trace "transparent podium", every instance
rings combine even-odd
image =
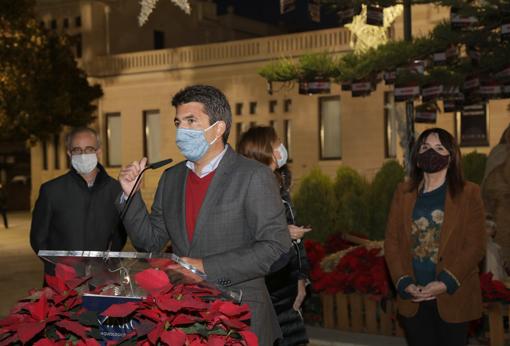
[[[229,290],[207,281],[207,275],[184,261],[178,256],[172,253],[111,252],[91,251],[63,251],[41,250],[37,254],[45,261],[55,265],[59,263],[67,265],[75,269],[77,275],[83,277],[90,277],[89,284],[93,287],[104,286],[100,294],[112,296],[137,297],[144,297],[148,294],[135,283],[134,276],[138,273],[149,268],[157,268],[166,272],[172,284],[199,284],[205,287],[214,288],[221,292],[222,297],[240,303],[242,296],[242,290]]]
[[[60,251],[40,250],[37,255],[50,265],[63,264],[73,268],[78,277],[89,278],[86,282],[88,288],[82,295],[83,306],[88,310],[97,313],[101,336],[104,341],[119,340],[130,331],[125,329],[125,325],[131,325],[133,321],[118,321],[114,323],[101,313],[114,304],[121,304],[132,301],[142,300],[150,294],[136,282],[135,275],[151,268],[165,272],[170,282],[175,285],[182,284],[192,284],[215,290],[220,295],[210,299],[217,299],[230,300],[240,304],[243,292],[239,290],[229,290],[207,281],[207,275],[184,261],[177,255],[170,253],[109,252],[91,251]]]

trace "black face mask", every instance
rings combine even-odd
[[[438,153],[432,148],[431,148],[420,154],[418,154],[418,158],[417,163],[419,168],[421,168],[424,172],[429,173],[435,173],[440,171],[449,165],[450,155],[445,156]]]

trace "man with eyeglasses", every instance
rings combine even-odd
[[[97,162],[101,154],[100,141],[96,131],[89,128],[76,128],[70,132],[66,139],[67,153],[70,158],[72,168],[67,173],[41,185],[39,196],[34,207],[30,235],[31,246],[36,253],[40,250],[72,250],[103,251],[109,248],[113,251],[120,251],[126,243],[126,233],[120,219],[119,214],[113,203],[122,190],[118,181],[108,175],[102,165]],[[52,274],[54,268],[45,262],[45,273]]]

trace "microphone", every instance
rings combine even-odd
[[[159,161],[151,164],[146,167],[145,169],[149,168],[152,169],[156,169],[166,165],[172,162],[174,160],[170,159],[164,159],[166,160]]]
[[[146,166],[139,174],[125,202],[125,205],[120,215],[120,219],[123,224],[126,213],[130,205],[134,195],[134,193],[137,188],[141,178],[144,172],[149,169],[157,169],[170,163],[174,160],[170,158],[153,163]],[[113,232],[112,232],[109,239],[108,244],[108,252],[110,251],[113,239]]]

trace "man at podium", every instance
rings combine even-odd
[[[237,154],[227,143],[232,121],[230,105],[222,92],[212,86],[194,85],[182,90],[173,97],[172,104],[175,108],[176,144],[186,160],[165,171],[161,176],[150,215],[139,192],[135,193],[132,201],[125,213],[124,225],[135,247],[140,251],[160,252],[170,240],[174,252],[207,274],[208,280],[230,289],[241,289],[243,293],[242,302],[249,304],[252,312],[251,327],[258,337],[260,345],[272,345],[281,333],[263,278],[268,274],[273,263],[290,250],[291,242],[287,228],[284,208],[281,201],[277,184],[269,168],[254,160],[247,159]],[[144,158],[123,168],[119,176],[124,195],[118,200],[119,211],[123,209],[130,192],[137,189],[135,180],[145,167],[148,160]]]

